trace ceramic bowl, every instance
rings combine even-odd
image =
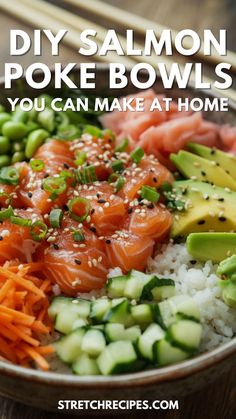
[[[187,361],[169,367],[110,377],[83,377],[53,373],[45,373],[40,371],[27,369],[0,361],[0,394],[29,405],[51,410],[57,410],[58,400],[111,399],[160,399],[177,398],[188,394],[199,389],[203,386],[208,384],[221,374],[226,372],[236,365],[236,337],[228,343],[222,345],[216,349],[195,357]],[[109,96],[124,95],[134,93],[135,90],[130,82],[122,91],[108,91],[108,68],[100,66],[96,74],[97,95],[108,93]],[[6,101],[6,97],[34,97],[35,93],[26,84],[23,79],[21,84],[15,83],[13,88],[8,91],[4,90],[3,79],[0,84],[0,103]],[[234,123],[236,115],[236,106],[231,102],[228,112],[210,112],[205,115],[208,119],[220,123]],[[184,90],[180,90],[175,86],[167,95],[174,98],[183,97],[193,98],[198,97],[203,98],[214,96],[208,92],[201,91],[196,92],[191,86]],[[165,92],[158,78],[155,88],[159,93]],[[75,80],[79,81],[79,72],[77,69],[74,73]],[[60,96],[60,92],[56,91],[55,95]]]

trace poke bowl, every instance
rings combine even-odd
[[[146,98],[143,115],[115,111],[99,116],[91,110],[79,114],[79,121],[70,113],[70,120],[47,108],[26,122],[25,112],[17,111],[9,117],[3,108],[2,138],[9,140],[10,146],[6,146],[0,177],[1,184],[0,273],[1,282],[0,297],[0,394],[23,403],[56,411],[59,400],[157,399],[183,396],[204,386],[236,365],[235,291],[234,284],[236,244],[234,236],[234,192],[236,188],[236,161],[233,155],[236,136],[230,126],[235,123],[236,105],[230,103],[228,112],[184,113],[178,116],[175,101],[170,111],[148,113],[146,107],[157,94],[160,101],[166,93],[157,80],[153,90],[137,93]],[[137,94],[130,81],[123,91],[108,90],[108,68],[101,66],[97,71],[95,96],[112,97]],[[22,78],[21,85],[15,83],[11,90],[4,90],[1,80],[0,104],[7,107],[7,97],[36,97]],[[167,95],[175,100],[187,97],[191,99],[197,95],[190,85],[185,91],[174,87]],[[39,93],[48,101],[62,92],[53,90],[53,85]],[[19,124],[31,127],[20,136],[12,132],[12,124]],[[214,97],[212,93],[202,91],[197,94],[199,98]],[[74,80],[79,79],[79,70],[74,70]],[[76,174],[76,184],[69,171]]]

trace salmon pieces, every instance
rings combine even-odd
[[[12,169],[17,178],[13,185],[3,182],[0,200],[2,210],[0,214],[0,263],[16,259],[22,262],[30,261],[41,262],[43,274],[60,288],[61,292],[69,296],[75,296],[81,292],[88,292],[104,287],[109,268],[120,267],[125,274],[132,269],[145,270],[148,258],[154,253],[155,245],[167,237],[172,221],[171,215],[161,200],[161,187],[164,182],[172,183],[173,178],[170,172],[153,156],[145,156],[143,150],[138,150],[133,154],[121,147],[117,148],[112,134],[108,131],[103,132],[96,129],[97,135],[86,133],[78,139],[68,142],[53,139],[40,147],[31,161],[17,164]],[[147,187],[150,194],[146,197]],[[7,216],[4,210],[11,212]]]

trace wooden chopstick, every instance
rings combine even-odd
[[[100,47],[106,32],[102,27],[79,17],[58,7],[41,0],[15,0],[11,0],[10,4],[6,2],[0,4],[0,8],[27,22],[31,25],[38,27],[50,29],[55,33],[66,24],[66,29],[68,29],[68,33],[63,41],[73,48],[77,48],[84,45],[81,41],[77,31],[95,27],[98,32],[98,39],[95,40]],[[111,52],[106,56],[93,56],[93,61],[98,59],[105,62],[117,62],[122,63],[129,68],[133,65],[134,61],[126,56],[119,56],[112,52]],[[236,92],[231,89],[229,89],[223,93],[231,99],[236,101]],[[156,67],[156,57],[145,57],[145,61]],[[161,60],[166,64],[167,70],[172,65],[172,60],[165,58]],[[140,57],[136,56],[135,59],[140,62],[144,62],[144,57]],[[211,79],[204,77],[204,81],[212,83]],[[194,83],[194,74],[192,73],[190,80]],[[222,92],[215,88],[211,89],[222,94]],[[125,39],[121,37],[121,43],[125,43]],[[138,48],[142,46],[136,44],[135,47]],[[183,70],[183,66],[179,67]]]
[[[96,41],[98,40],[102,43],[106,34],[106,30],[102,27],[80,17],[59,7],[48,3],[43,0],[34,0],[33,2],[30,0],[21,0],[21,4],[26,4],[29,8],[34,9],[39,13],[45,13],[53,18],[57,17],[57,22],[60,21],[64,24],[66,24],[67,29],[72,28],[73,34],[70,30],[70,34],[72,34],[74,41],[74,30],[83,30],[89,28],[94,28],[97,32],[97,37]],[[151,57],[133,56],[132,58],[139,62],[144,62],[144,61],[148,63],[156,68],[157,62],[156,57],[152,56]],[[236,92],[231,89],[227,89],[223,94],[231,99],[236,101]],[[168,70],[171,66],[173,64],[172,60],[166,57],[161,57],[161,62],[165,63]],[[124,59],[129,59],[123,56],[116,56],[116,62],[124,63]],[[126,39],[120,35],[119,37],[120,42],[125,50]],[[106,56],[102,57],[104,61],[111,62],[111,54]],[[202,81],[208,82],[212,84],[213,80],[205,76]],[[190,77],[190,82],[194,83],[195,79],[194,71]],[[222,91],[212,87],[212,90],[218,93],[222,94]],[[142,49],[142,46],[136,43],[134,44],[135,48]],[[183,65],[178,65],[183,72],[184,67]],[[133,61],[128,63],[128,67],[130,67]],[[66,40],[66,37],[63,39]]]
[[[47,3],[44,2],[44,6],[41,12],[37,9],[32,7],[32,0],[27,1],[21,0],[10,0],[9,2],[5,1],[0,3],[0,9],[1,9],[34,27],[44,29],[51,29],[55,35],[59,30],[63,28],[63,22],[54,16],[54,18],[47,15]],[[75,29],[68,25],[67,30],[68,28],[68,32],[63,42],[69,45],[70,47],[78,49],[80,47],[84,47],[83,43],[80,39],[79,33],[78,32],[79,28]],[[109,53],[109,58],[105,56],[93,57],[96,62],[97,60],[107,62],[108,58],[110,62],[120,62],[127,66],[131,66],[133,64],[133,60],[126,57],[119,57],[114,52]]]
[[[85,10],[93,13],[94,15],[102,17],[119,24],[130,29],[134,29],[137,33],[141,34],[145,34],[146,29],[153,29],[157,37],[160,38],[162,31],[170,28],[167,27],[160,24],[137,15],[135,15],[127,11],[99,0],[62,0],[65,2],[78,7]],[[199,57],[200,60],[209,64],[217,64],[221,62],[222,58],[216,53],[209,56],[205,56],[203,48],[199,48],[201,49],[196,53],[195,57]],[[227,55],[223,57],[223,61],[228,63],[232,66],[230,71],[236,72],[236,53],[232,51],[228,50]],[[183,42],[183,45],[186,49],[191,48],[191,43],[189,39],[185,38]],[[174,40],[178,32],[175,30],[171,29],[172,35],[172,39]]]

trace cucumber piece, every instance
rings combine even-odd
[[[129,274],[126,282],[124,292],[124,296],[130,299],[132,299],[139,300],[142,294],[145,284],[149,282],[153,279],[153,275],[147,275],[141,272],[134,270],[132,270]]]
[[[100,375],[100,372],[98,368],[96,360],[92,359],[86,354],[82,354],[72,365],[72,370],[74,374],[79,375],[84,375],[82,376],[91,375]]]
[[[142,357],[151,361],[153,361],[153,347],[154,343],[164,338],[165,333],[162,328],[158,325],[154,323],[147,328],[143,334],[139,337],[137,345],[138,350]]]
[[[138,366],[138,358],[133,346],[131,342],[127,341],[116,341],[118,342],[113,342],[108,345],[103,351],[97,359],[97,363],[100,370],[103,375],[107,375],[116,374],[134,371]]]
[[[94,324],[95,323],[101,323],[103,320],[104,315],[108,312],[111,307],[111,301],[106,298],[101,298],[96,300],[91,304],[91,306],[90,317]]]
[[[94,358],[96,358],[102,351],[105,348],[106,344],[105,338],[103,332],[97,329],[98,330],[90,328],[85,334],[82,340],[82,342],[81,349],[88,355]]]
[[[154,360],[157,364],[159,366],[164,366],[174,364],[185,360],[189,358],[189,353],[186,352],[179,348],[172,346],[170,342],[168,342],[165,338],[161,340],[154,343],[153,348],[153,352]]]
[[[115,304],[105,315],[103,319],[104,322],[115,323],[120,323],[124,325],[126,327],[128,327],[134,324],[134,322],[130,313],[130,306],[129,301],[125,299],[120,302]]]
[[[132,342],[135,342],[141,334],[141,330],[138,326],[134,326],[127,329],[125,329],[123,324],[118,323],[109,323],[105,325],[105,330],[106,338],[109,342],[123,340],[128,340]]]
[[[51,318],[51,319],[55,319],[56,315],[61,311],[61,309],[66,307],[71,303],[72,299],[70,298],[63,297],[59,296],[61,297],[54,297],[49,307],[48,312],[48,313]]]
[[[80,299],[76,299],[64,297],[55,297],[52,301],[50,306],[48,310],[49,315],[53,320],[59,314],[61,310],[65,308],[71,311],[76,312],[78,316],[80,316],[84,318],[88,317],[90,310],[90,304],[91,304],[88,300]]]
[[[89,316],[90,312],[91,302],[87,300],[83,299],[72,299],[71,304],[69,307],[72,311],[75,311],[78,315],[79,317],[86,318]]]
[[[60,359],[64,362],[69,364],[74,362],[82,352],[82,351],[81,347],[84,334],[86,329],[82,327],[77,329],[69,334],[63,337],[54,344],[55,346],[56,352]]]
[[[148,325],[153,322],[153,312],[151,304],[137,304],[139,305],[131,306],[131,314],[133,318],[135,323],[139,325],[143,328],[144,328]]]
[[[158,305],[159,311],[159,315],[156,311],[157,318],[156,316],[156,321],[158,321],[162,327],[167,328],[178,319],[183,318],[187,318],[192,319],[196,321],[200,321],[200,313],[198,308],[195,302],[191,297],[184,295],[178,295],[161,302]]]
[[[55,324],[55,329],[60,332],[64,334],[66,334],[70,333],[73,329],[86,325],[87,323],[84,319],[78,318],[78,314],[70,309],[65,307],[56,315]]]
[[[172,345],[177,347],[187,352],[192,353],[196,351],[200,344],[202,333],[202,326],[201,324],[191,320],[181,320],[171,325],[167,331],[166,338]]]
[[[127,280],[127,276],[116,276],[118,277],[109,278],[107,282],[106,287],[108,294],[109,297],[113,298],[122,297],[124,296],[124,292],[125,286]]]
[[[146,300],[153,301],[151,300],[157,301],[161,301],[164,299],[169,298],[175,295],[175,283],[172,279],[168,278],[159,278],[155,276],[151,278],[151,279],[144,287],[142,292],[141,299]]]

